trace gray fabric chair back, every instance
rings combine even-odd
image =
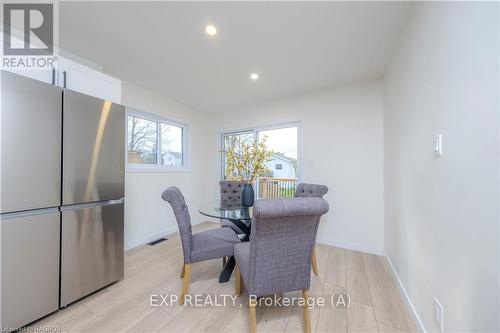
[[[328,191],[328,187],[324,185],[314,184],[303,183],[299,183],[297,186],[294,196],[295,197],[315,197],[322,198]]]
[[[312,197],[323,198],[323,197],[328,191],[328,187],[324,185],[305,183],[299,183],[297,187],[295,192],[294,197]],[[316,238],[317,230],[319,226],[319,222],[316,227],[315,236],[315,240]]]
[[[222,208],[226,208],[241,207],[241,193],[243,185],[243,182],[235,180],[223,180],[219,182],[220,190],[220,204]]]
[[[277,199],[257,200],[254,205],[249,254],[249,279],[248,284],[249,294],[260,296],[310,288],[311,256],[315,240],[315,232],[320,216],[326,213],[329,208],[328,203],[322,198],[288,198],[286,199]]]
[[[173,186],[168,188],[162,193],[162,197],[165,201],[169,202],[172,208],[176,218],[180,234],[183,251],[184,259],[184,263],[188,264],[190,261],[192,249],[192,229],[190,217],[188,209],[184,197],[178,187]]]

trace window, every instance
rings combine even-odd
[[[128,152],[127,156],[129,166],[142,168],[148,166],[157,168],[172,169],[186,168],[185,144],[186,126],[181,125],[149,114],[136,111],[129,111],[127,129],[128,127],[127,148]]]
[[[234,142],[236,138],[245,141],[253,142],[257,141],[261,142],[265,138],[267,147],[273,152],[271,159],[266,165],[268,170],[266,174],[258,178],[254,186],[257,198],[276,198],[289,197],[293,196],[299,173],[298,166],[298,137],[299,127],[297,123],[251,129],[244,131],[230,132],[222,134],[222,154],[221,161],[222,168],[221,172],[223,180],[232,175],[226,175],[226,164],[224,151]]]
[[[152,121],[129,115],[128,118],[128,163],[145,164],[157,164],[157,156],[156,152],[157,138],[157,123]]]

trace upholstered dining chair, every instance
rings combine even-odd
[[[223,180],[219,182],[220,192],[220,204],[221,208],[230,208],[241,207],[241,194],[243,185],[243,181],[233,180]],[[226,219],[221,219],[221,227],[229,227],[239,234],[244,233],[239,228],[230,221]]]
[[[322,198],[328,191],[328,187],[324,185],[304,183],[299,183],[296,188],[295,192],[294,197],[315,197]],[[319,274],[317,263],[316,253],[315,252],[315,248],[313,247],[312,257],[311,260],[313,271],[316,276]],[[316,240],[317,228],[315,234],[315,238]]]
[[[214,259],[232,256],[233,254],[234,245],[241,242],[235,232],[229,228],[221,228],[213,229],[193,234],[189,212],[184,197],[178,187],[173,186],[166,189],[162,194],[162,198],[166,201],[170,203],[177,221],[180,234],[184,260],[181,275],[183,279],[183,285],[179,303],[184,305],[185,296],[188,292],[190,280],[191,264],[198,262]]]
[[[235,245],[234,254],[236,261],[235,287],[236,295],[240,295],[242,288],[242,279],[249,295],[249,306],[251,329],[252,333],[256,332],[256,305],[255,298],[298,290],[302,290],[302,296],[307,302],[311,276],[311,255],[315,240],[315,233],[320,216],[327,212],[329,208],[328,204],[323,198],[302,198],[256,200],[254,207],[251,234],[249,242],[240,243]],[[309,310],[306,305],[303,311],[305,332],[311,332]]]

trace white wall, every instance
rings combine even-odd
[[[127,170],[125,182],[125,249],[136,246],[178,230],[174,215],[168,203],[162,200],[160,194],[168,187],[174,185],[179,187],[182,191],[189,206],[193,225],[203,220],[197,212],[204,175],[202,174],[203,157],[206,150],[206,114],[197,112],[185,106],[127,82],[122,82],[122,104],[126,105],[135,109],[154,114],[183,123],[188,124],[188,148],[189,170],[182,172],[140,172]]]
[[[385,249],[425,328],[431,332],[439,329],[434,325],[432,299],[436,296],[444,306],[444,327],[446,331],[498,331],[499,309],[498,305],[499,233],[499,132],[499,100],[498,3],[423,3],[418,5],[385,76],[384,101],[385,173]],[[432,151],[433,135],[443,133],[443,157],[435,158]]]
[[[324,184],[328,186],[330,190],[326,197],[332,209],[322,220],[318,235],[318,242],[377,253],[383,253],[383,147],[382,124],[382,83],[378,81],[349,85],[338,88],[296,96],[259,105],[209,115],[210,126],[211,162],[206,165],[208,173],[206,198],[218,199],[217,184],[220,178],[220,131],[297,121],[301,122],[299,137],[300,144],[299,161],[301,181]]]

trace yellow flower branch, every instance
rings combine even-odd
[[[238,179],[244,182],[251,184],[259,177],[270,171],[266,167],[266,162],[270,161],[273,153],[270,149],[269,151],[266,144],[267,137],[264,137],[260,143],[255,141],[252,143],[248,143],[239,136],[236,136],[233,141],[226,145],[225,155],[226,161],[226,168],[225,173],[226,179]]]

